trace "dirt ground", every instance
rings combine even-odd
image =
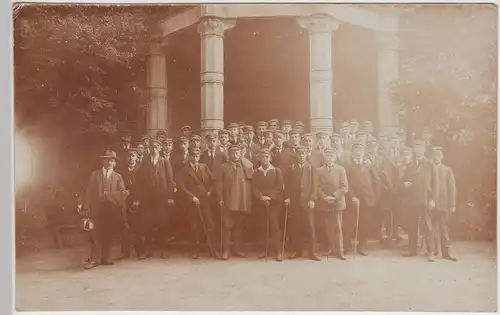
[[[127,260],[113,265],[84,271],[80,267],[86,248],[46,251],[21,258],[17,261],[16,290],[16,309],[24,311],[83,311],[154,310],[159,311],[238,310],[369,311],[429,311],[494,312],[497,308],[497,292],[496,249],[494,244],[478,243],[460,243],[455,245],[454,251],[460,260],[454,263],[440,259],[433,263],[426,262],[425,257],[407,258],[400,257],[400,251],[378,249],[377,243],[371,245],[368,257],[349,256],[347,262],[332,258],[318,262],[301,259],[281,262],[257,260],[252,254],[247,258],[218,261],[202,258],[197,261],[190,260],[188,255],[175,255],[166,261],[156,258],[146,261]]]

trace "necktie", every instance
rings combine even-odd
[[[214,163],[214,152],[211,152],[210,156],[209,157],[209,162],[210,168],[212,168]]]

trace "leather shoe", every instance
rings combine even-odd
[[[101,260],[101,265],[110,266],[110,265],[114,265],[114,262],[110,260],[104,259]]]
[[[347,260],[347,258],[343,255],[345,254],[339,254],[337,257],[338,259],[343,260]]]
[[[228,260],[229,258],[229,254],[226,250],[222,255],[221,259],[224,260]]]
[[[98,263],[96,261],[90,260],[92,261],[87,261],[85,262],[83,267],[85,268],[83,269],[91,269],[98,266]]]
[[[289,259],[294,259],[302,257],[301,253],[299,252],[294,252],[293,254],[289,256]]]
[[[307,257],[311,260],[316,261],[321,261],[321,258],[318,256],[314,254],[311,254]]]
[[[276,261],[280,262],[283,261],[283,256],[281,252],[279,253],[278,253],[276,257]]]
[[[236,257],[243,258],[247,256],[242,252],[240,251],[235,251],[234,254]]]
[[[368,256],[368,254],[362,250],[358,250],[358,253],[362,256]]]
[[[444,254],[443,259],[448,260],[455,262],[459,260],[457,258],[450,255],[445,255]]]
[[[138,260],[144,260],[152,257],[152,253],[150,252],[149,252],[142,254],[139,258],[138,256]]]

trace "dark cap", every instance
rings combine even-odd
[[[328,137],[328,133],[323,131],[318,131],[316,134],[316,138],[326,138]]]
[[[300,133],[297,129],[293,129],[289,131],[289,135],[296,134],[300,135]]]
[[[239,145],[232,145],[228,148],[228,152],[237,150],[241,151],[241,146]]]
[[[190,147],[188,150],[188,154],[190,155],[201,154],[201,150],[199,148],[195,147]]]
[[[151,139],[150,141],[151,145],[157,144],[157,145],[161,147],[162,145],[161,141],[160,141],[156,139]]]
[[[263,133],[264,135],[269,134],[273,134],[273,131],[271,130],[267,130],[263,131]]]
[[[229,135],[229,131],[226,129],[220,129],[218,132],[219,138],[220,136],[226,134],[224,135]]]
[[[181,127],[181,131],[192,131],[192,127],[188,125],[185,125]]]
[[[270,119],[268,124],[271,125],[269,124],[274,123],[279,124],[279,120],[276,118],[272,118],[271,121]]]
[[[298,154],[306,152],[308,150],[303,146],[299,146],[295,148],[295,153]]]
[[[332,147],[328,147],[324,149],[323,152],[324,155],[331,154],[336,154],[337,152],[338,151],[334,148]]]
[[[285,135],[285,133],[283,131],[279,130],[278,130],[274,132],[273,135],[274,136],[280,136],[284,137]]]
[[[189,138],[185,136],[181,136],[180,138],[179,136],[179,142],[188,142],[189,140]]]
[[[341,135],[337,133],[333,133],[331,137],[332,141],[334,139],[341,139]]]
[[[282,127],[284,125],[288,125],[292,126],[292,121],[287,119],[288,120],[283,120],[282,123]]]
[[[164,143],[169,144],[173,144],[173,142],[174,142],[172,138],[166,138],[164,141]]]
[[[218,135],[214,132],[210,133],[209,133],[204,137],[208,140],[218,139]]]
[[[308,138],[312,139],[314,138],[312,133],[304,133],[302,136],[303,141],[305,139],[310,139]]]
[[[259,151],[259,155],[264,155],[262,154],[271,155],[271,151],[269,149],[265,148],[264,148]]]
[[[156,136],[160,136],[161,135],[166,136],[167,134],[168,133],[164,130],[159,130],[156,132]]]
[[[245,125],[243,128],[243,132],[247,133],[252,132],[253,134],[254,130],[254,127],[250,125]]]
[[[359,142],[355,142],[354,144],[353,142],[352,149],[360,148],[358,149],[365,149],[366,147],[363,143]]]
[[[199,141],[201,142],[202,140],[201,136],[197,135],[191,135],[189,139],[193,141]]]
[[[268,123],[264,121],[259,121],[258,123],[257,121],[257,126],[262,127],[260,126],[265,126],[267,129]]]
[[[232,122],[234,123],[229,123],[227,127],[227,129],[235,128],[239,128],[240,126],[236,123]]]
[[[138,153],[138,152],[136,148],[131,148],[127,150],[127,155],[139,154]]]
[[[148,135],[144,135],[141,137],[141,141],[148,140],[149,140],[152,138]]]

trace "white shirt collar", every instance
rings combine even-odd
[[[262,165],[257,169],[260,170],[265,174],[263,175],[266,175],[268,171],[273,170],[276,168],[271,164],[270,164],[267,170],[264,170],[263,166]]]

